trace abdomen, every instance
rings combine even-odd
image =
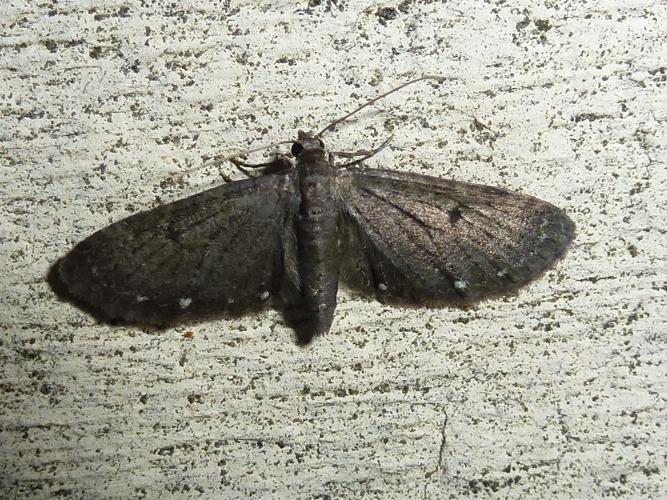
[[[338,199],[335,192],[335,183],[334,170],[316,174],[302,171],[300,182],[301,194],[300,218],[298,222],[298,266],[305,319],[308,323],[313,336],[328,331],[335,311],[341,258],[338,239],[339,215]]]

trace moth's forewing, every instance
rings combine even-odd
[[[339,172],[338,185],[347,224],[343,280],[362,293],[373,294],[381,301],[425,305],[468,304],[490,297],[512,292],[532,281],[552,265],[564,252],[574,236],[574,223],[561,209],[535,198],[487,186],[470,184],[396,171],[366,169]]]
[[[269,303],[280,291],[284,274],[283,243],[298,207],[296,173],[292,171],[286,174],[265,176],[226,184],[193,196],[140,213],[115,223],[95,233],[80,243],[68,254],[53,265],[48,280],[56,292],[104,322],[162,326],[188,319],[258,309]]]

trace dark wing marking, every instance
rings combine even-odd
[[[189,319],[227,313],[237,314],[252,309],[258,309],[270,302],[268,298],[279,293],[283,274],[283,243],[292,228],[291,219],[299,204],[295,171],[282,175],[269,175],[226,184],[178,201],[137,214],[115,223],[95,233],[77,245],[71,252],[54,264],[50,272],[49,281],[56,292],[106,322],[162,326]]]
[[[489,297],[514,291],[537,277],[563,254],[574,235],[574,224],[560,209],[533,197],[509,192],[501,189],[452,181],[415,174],[370,169],[339,172],[338,182],[346,219],[345,251],[342,280],[356,290],[385,302],[433,305],[453,303],[468,304]]]

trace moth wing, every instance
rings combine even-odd
[[[163,326],[184,320],[226,313],[239,313],[263,307],[280,289],[284,266],[283,243],[293,230],[290,222],[297,205],[295,171],[284,175],[269,175],[225,184],[187,198],[136,214],[100,230],[81,242],[51,268],[48,281],[56,292],[105,322]]]
[[[339,172],[338,183],[345,220],[343,282],[364,294],[374,296],[382,302],[426,305],[468,304],[490,297],[512,292],[536,278],[562,255],[574,236],[574,224],[562,210],[536,198],[486,186],[469,184],[409,173],[368,169]]]

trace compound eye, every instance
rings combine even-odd
[[[291,148],[291,152],[295,157],[299,157],[302,153],[304,149],[303,145],[297,142],[296,142],[292,144]]]

